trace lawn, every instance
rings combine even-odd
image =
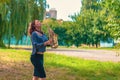
[[[46,52],[44,57],[45,59],[45,67],[47,75],[47,80],[120,80],[120,62],[116,63],[110,62],[101,62],[93,60],[86,60],[78,58],[72,57],[68,57],[60,55],[57,55],[53,53],[48,53]],[[0,80],[31,80],[33,71],[33,67],[30,62],[30,56],[31,52],[29,51],[22,50],[6,49],[0,49]]]

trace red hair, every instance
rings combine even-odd
[[[31,23],[29,23],[28,34],[31,35],[33,31],[36,31],[35,24],[35,20]]]
[[[43,32],[41,31],[36,30],[35,25],[35,21],[35,20],[31,22],[33,23],[29,23],[28,34],[31,35],[33,31],[37,31],[43,34]]]

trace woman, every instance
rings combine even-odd
[[[29,59],[31,59],[31,63],[32,63],[34,67],[34,71],[33,78],[32,80],[38,80],[40,77],[40,80],[46,80],[46,75],[43,64],[44,64],[44,63],[43,59],[44,60],[43,56],[44,58],[44,53],[46,50],[46,46],[49,45],[50,45],[51,41],[52,40],[48,40],[46,36],[41,30],[41,22],[37,20],[34,20],[31,24],[29,30],[29,34],[31,35],[32,47],[33,47],[32,50],[31,58]]]

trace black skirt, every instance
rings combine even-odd
[[[34,68],[34,72],[33,76],[40,77],[41,78],[45,78],[46,76],[46,74],[44,68],[44,55],[42,54],[33,54],[35,55],[31,55],[31,63],[33,64]]]

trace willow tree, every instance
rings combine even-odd
[[[1,43],[3,44],[2,40],[3,40],[2,38],[4,37],[8,39],[9,43],[8,41],[8,46],[10,47],[11,38],[14,37],[17,41],[22,39],[23,35],[26,35],[27,33],[27,29],[29,22],[35,19],[37,19],[42,20],[44,16],[45,8],[46,1],[44,0],[12,0],[9,2],[8,3],[7,0],[6,1],[6,2],[4,2],[0,4],[1,8],[0,6],[0,12],[3,12],[1,13],[0,14],[0,27],[4,29],[1,30],[6,32],[3,35],[3,32],[1,32],[2,34],[0,37]],[[4,24],[3,22],[4,20]]]
[[[7,0],[6,1],[5,3],[5,1],[1,1],[0,4],[0,46],[5,47],[4,43],[3,42],[3,36],[6,32],[6,27],[5,27],[7,19],[8,9],[6,4]]]

